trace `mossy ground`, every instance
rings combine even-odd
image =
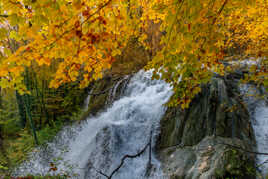
[[[21,121],[19,116],[17,104],[14,91],[13,91],[2,94],[2,106],[0,109],[0,178],[5,176],[9,176],[13,168],[14,168],[22,162],[27,159],[28,153],[32,151],[36,146],[32,133],[32,131],[29,126],[28,121],[25,127],[21,127]],[[63,126],[76,120],[80,120],[82,113],[80,110],[77,110],[77,106],[75,104],[74,107],[70,112],[67,119],[66,114],[57,117],[57,119],[51,119],[49,123],[37,128],[37,136],[39,145],[42,145],[53,139],[56,134],[61,130]],[[76,100],[76,96],[74,99]]]
[[[5,175],[9,176],[9,175],[12,171],[12,169],[27,159],[27,156],[29,152],[30,152],[37,146],[34,141],[31,131],[30,131],[26,129],[22,129],[15,132],[13,136],[5,136],[5,139],[2,146],[0,154],[0,177]],[[45,127],[37,132],[38,142],[39,140],[39,145],[43,145],[52,140],[53,140],[54,136],[61,130],[64,125],[66,125],[66,122],[61,122],[60,120],[55,122],[53,126],[49,126]],[[76,114],[71,118],[73,119],[67,123],[70,123],[79,120],[82,115],[82,113],[78,113],[80,114]]]

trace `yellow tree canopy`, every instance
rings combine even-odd
[[[101,78],[104,71],[110,68],[116,56],[120,54],[130,38],[137,37],[148,49],[153,50],[152,39],[153,35],[148,33],[157,33],[161,38],[159,47],[151,61],[147,66],[147,69],[155,69],[155,79],[160,77],[173,85],[174,89],[174,99],[172,104],[179,104],[183,107],[187,107],[190,101],[200,90],[200,85],[209,81],[214,73],[223,74],[232,69],[224,67],[222,63],[226,56],[237,57],[230,60],[243,60],[252,57],[253,61],[262,56],[261,68],[252,67],[253,75],[247,79],[267,84],[267,62],[266,58],[267,52],[268,3],[264,0],[149,0],[0,0],[0,44],[1,48],[0,67],[0,85],[4,88],[12,87],[22,92],[25,91],[22,75],[25,69],[34,63],[40,66],[46,65],[48,66],[57,61],[57,70],[49,86],[56,88],[65,83],[79,80],[81,87],[85,87],[93,80]],[[152,27],[152,23],[158,24],[159,29],[147,31]]]

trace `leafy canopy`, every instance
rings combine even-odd
[[[57,62],[56,72],[49,86],[56,88],[65,83],[76,81],[80,82],[81,87],[85,87],[93,80],[101,78],[104,72],[110,68],[116,56],[120,54],[130,38],[137,37],[144,46],[154,54],[146,69],[155,69],[154,77],[163,79],[172,84],[174,88],[173,105],[179,104],[184,108],[188,106],[190,101],[200,90],[201,84],[208,82],[214,73],[223,74],[233,69],[225,67],[222,62],[228,60],[243,60],[252,57],[253,61],[260,57],[264,57],[260,62],[262,68],[252,67],[252,75],[246,79],[267,84],[267,62],[266,58],[267,53],[268,23],[268,2],[264,0],[144,0],[0,0],[0,43],[2,54],[0,58],[0,87],[5,88],[12,87],[22,92],[26,91],[23,81],[23,74],[25,69],[33,64],[41,66],[51,66],[53,62]],[[154,48],[153,42],[154,32],[160,39],[159,48]],[[155,28],[153,24],[159,24]]]

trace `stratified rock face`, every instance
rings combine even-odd
[[[244,105],[234,76],[231,75],[224,78],[214,77],[210,83],[202,87],[202,91],[192,102],[189,109],[183,111],[178,107],[169,108],[161,122],[161,133],[159,137],[157,148],[159,156],[163,163],[163,167],[167,175],[171,178],[177,179],[182,178],[201,178],[208,179],[235,176],[239,178],[246,178],[254,177],[254,172],[255,156],[238,150],[223,144],[229,144],[239,146],[253,151],[255,147],[255,141],[254,134],[252,129],[248,110]]]

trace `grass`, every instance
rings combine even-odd
[[[16,136],[6,138],[4,141],[4,146],[2,150],[4,150],[0,156],[0,165],[5,166],[1,171],[7,174],[10,174],[13,168],[17,166],[22,162],[26,160],[27,158],[28,153],[32,151],[36,146],[32,135],[30,131],[29,131],[25,129],[16,133]],[[48,126],[38,131],[37,134],[40,145],[42,145],[53,139],[53,138],[57,133],[63,127],[63,123],[57,122],[54,127],[48,127]]]

